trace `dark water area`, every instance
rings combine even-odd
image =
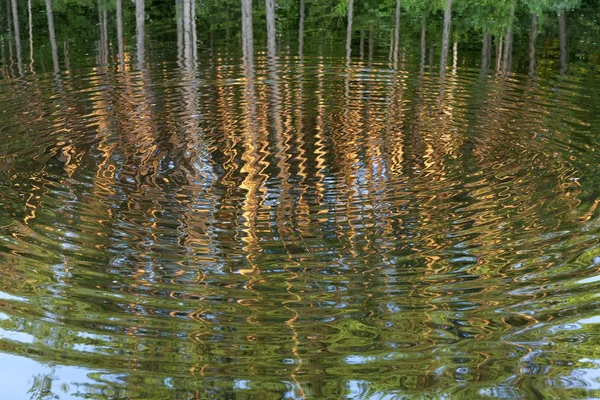
[[[322,36],[279,29],[275,35],[240,22],[241,35],[205,34],[185,14],[137,19],[131,10],[119,35],[117,22],[100,10],[100,23],[55,41],[42,24],[31,37],[23,25],[20,56],[11,37],[2,37],[0,98],[0,397],[8,399],[203,399],[600,398],[600,210],[600,135],[600,50],[594,24],[595,13],[570,14],[568,42],[561,42],[558,31],[540,30],[530,43],[530,21],[517,21],[511,54],[499,52],[497,39],[486,44],[479,36],[450,42],[446,67],[440,68],[440,29],[417,34],[404,30],[396,47],[388,32],[353,32],[347,44],[345,29]],[[55,28],[64,32],[59,9]]]

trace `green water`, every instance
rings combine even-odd
[[[600,398],[600,351],[598,283],[600,279],[599,149],[600,97],[597,38],[576,27],[586,15],[570,17],[569,56],[563,60],[556,32],[541,29],[532,54],[527,24],[518,29],[510,66],[501,66],[492,51],[490,67],[482,67],[480,37],[451,42],[447,67],[440,76],[438,30],[425,39],[405,31],[395,60],[388,33],[355,34],[346,58],[345,31],[306,35],[301,46],[296,31],[279,29],[274,50],[259,29],[252,38],[211,34],[178,41],[176,17],[151,15],[141,50],[133,18],[126,19],[123,51],[114,38],[114,21],[85,30],[66,30],[57,10],[58,49],[52,51],[42,23],[32,38],[35,51],[30,58],[27,28],[23,27],[21,73],[13,41],[3,37],[0,113],[0,397],[8,399],[209,399]]]

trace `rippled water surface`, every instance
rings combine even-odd
[[[0,382],[10,399],[57,395],[61,398],[379,398],[422,397],[493,398],[600,397],[600,351],[598,283],[600,279],[599,149],[600,77],[583,61],[562,75],[552,69],[558,59],[555,53],[539,55],[539,74],[527,74],[527,55],[511,74],[480,69],[478,50],[456,48],[444,77],[421,49],[403,49],[397,65],[389,62],[385,42],[371,50],[356,47],[349,61],[334,42],[311,43],[300,55],[296,44],[279,43],[276,55],[255,44],[254,57],[243,59],[241,42],[225,44],[199,44],[197,59],[188,62],[174,43],[148,45],[145,54],[126,51],[120,60],[112,44],[108,55],[93,50],[66,65],[61,48],[60,70],[53,74],[48,65],[18,76],[16,64],[4,65],[0,89]]]

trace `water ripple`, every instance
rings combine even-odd
[[[598,115],[591,101],[600,89],[596,78],[535,79],[517,74],[495,76],[465,67],[442,79],[407,62],[398,71],[378,62],[343,64],[343,60],[321,56],[258,56],[251,65],[220,53],[191,67],[168,62],[137,70],[106,64],[53,75],[38,74],[1,82],[0,151],[0,351],[49,363],[95,370],[85,385],[126,389],[144,377],[144,394],[174,388],[191,394],[200,376],[209,387],[238,391],[266,390],[292,397],[343,395],[349,398],[382,398],[418,394],[519,398],[532,393],[561,393],[598,384],[595,352],[598,301],[595,289],[600,275],[599,228],[596,173],[598,140],[593,129]]]

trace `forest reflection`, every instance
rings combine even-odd
[[[483,30],[476,40],[459,41],[461,22],[449,7],[430,13],[406,26],[399,1],[390,2],[389,26],[378,30],[362,18],[364,2],[350,0],[333,37],[315,36],[314,1],[300,0],[293,28],[283,29],[284,5],[268,0],[260,8],[250,0],[235,1],[240,35],[223,41],[200,29],[208,22],[195,0],[176,0],[169,18],[159,19],[162,4],[100,1],[82,9],[95,23],[82,39],[64,40],[62,2],[27,3],[28,44],[21,43],[18,3],[12,0],[1,22],[9,34],[2,36],[0,185],[0,360],[25,359],[35,362],[26,379],[33,394],[121,398],[205,398],[257,396],[264,398],[382,398],[386,396],[545,397],[585,398],[597,394],[598,336],[595,331],[599,228],[597,181],[598,48],[580,45],[594,41],[595,30],[567,32],[570,21],[585,18],[575,10],[543,18],[514,4],[506,10],[509,23]],[[3,370],[1,376],[22,380],[24,372]],[[42,8],[46,15],[38,27],[33,19]]]

